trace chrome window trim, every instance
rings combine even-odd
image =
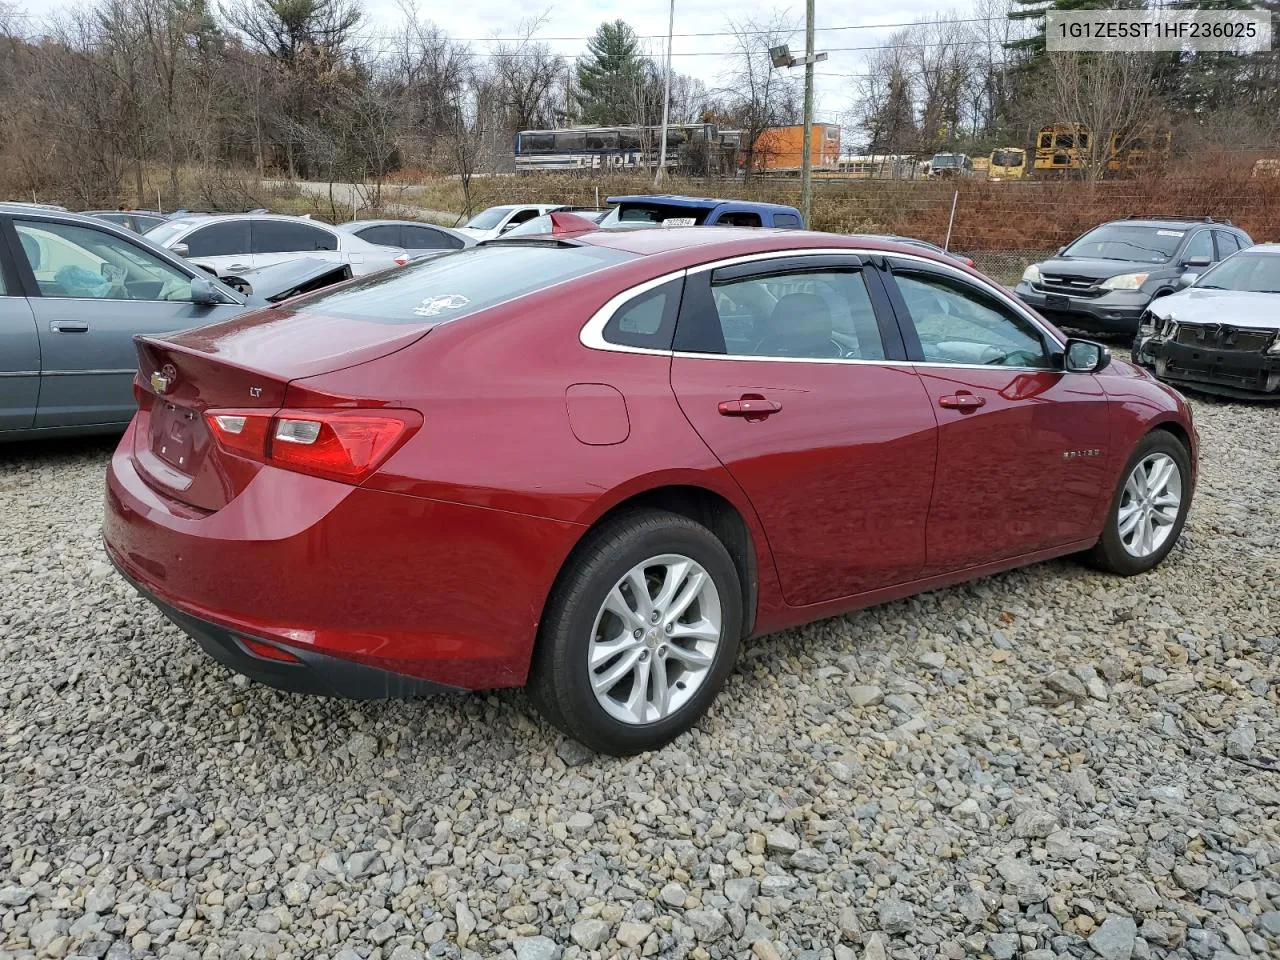
[[[88,375],[124,375],[135,376],[138,372],[136,368],[95,368],[93,369],[55,369],[42,371],[42,376],[47,377],[79,376]]]
[[[34,376],[39,377],[42,371],[38,370],[15,370],[13,371],[0,371],[0,379],[7,378],[27,377]]]
[[[848,255],[861,257],[882,256],[914,261],[973,285],[994,296],[998,301],[1029,322],[1051,342],[1065,350],[1065,343],[1022,303],[992,282],[936,260],[910,253],[862,248],[822,248],[796,249],[744,255],[709,262],[674,271],[630,287],[611,298],[591,316],[580,330],[579,340],[586,348],[610,352],[664,355],[689,359],[740,360],[761,362],[870,364],[961,369],[997,369],[1021,372],[1056,372],[1050,367],[996,366],[992,365],[857,359],[853,358],[792,358],[700,353],[637,347],[612,343],[604,339],[603,330],[616,311],[633,298],[670,281],[736,264],[810,256]]]

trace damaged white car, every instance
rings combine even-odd
[[[1280,243],[1255,245],[1233,255],[1197,278],[1185,274],[1181,291],[1153,301],[1141,319],[1133,350],[1133,361],[1153,371],[1158,378],[1180,387],[1231,397],[1280,399]]]

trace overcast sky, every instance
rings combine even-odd
[[[663,53],[669,8],[667,0],[561,0],[553,3],[540,0],[467,0],[443,3],[420,0],[419,9],[454,37],[481,40],[494,36],[514,37],[522,20],[543,18],[539,33],[556,51],[571,59],[582,52],[586,39],[602,21],[622,18],[632,25],[640,35],[658,38],[644,41],[651,55],[659,56]],[[884,41],[893,28],[871,29],[880,24],[899,24],[956,10],[972,9],[966,0],[943,6],[928,0],[899,0],[893,3],[878,3],[867,0],[816,0],[816,49],[829,51],[829,60],[817,66],[815,119],[840,123],[849,108],[855,79],[848,75],[865,72],[865,51],[839,48],[865,48]],[[683,36],[679,34],[713,34],[725,31],[727,17],[768,19],[775,9],[789,14],[801,28],[791,40],[792,53],[804,53],[804,2],[771,2],[764,0],[676,0],[673,69],[698,77],[715,89],[728,67],[721,54],[731,46],[726,36]],[[363,0],[367,21],[360,31],[375,37],[393,28],[402,19],[396,0]],[[35,18],[51,9],[70,6],[75,0],[17,0]],[[488,47],[478,41],[473,47],[480,53]]]

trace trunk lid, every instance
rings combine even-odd
[[[132,454],[140,475],[161,494],[201,511],[216,511],[236,496],[262,468],[262,464],[220,448],[204,415],[211,410],[257,410],[273,412],[282,407],[289,382],[330,372],[385,356],[423,337],[433,324],[390,324],[277,310],[254,312],[217,324],[165,337],[135,337],[140,369],[136,382],[139,405]]]

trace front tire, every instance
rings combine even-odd
[[[1190,506],[1192,473],[1189,453],[1182,443],[1166,430],[1156,430],[1146,436],[1138,445],[1122,472],[1120,483],[1109,508],[1103,534],[1088,556],[1089,562],[1101,569],[1124,577],[1148,572],[1164,560],[1179,538]]]
[[[628,755],[660,747],[692,727],[719,691],[737,656],[743,621],[742,587],[734,562],[722,542],[707,528],[683,516],[659,510],[644,510],[622,516],[591,532],[561,573],[544,613],[530,674],[530,696],[549,722],[601,754]]]

